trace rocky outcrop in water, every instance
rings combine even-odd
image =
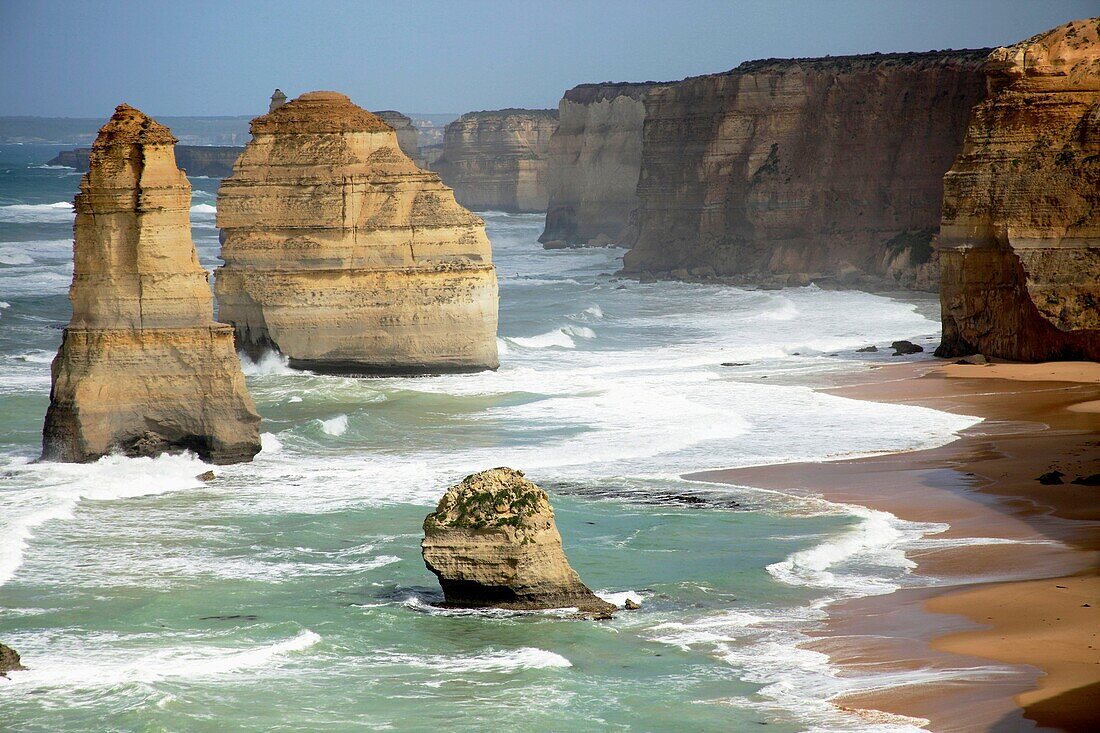
[[[83,176],[75,204],[74,276],[70,292],[73,314],[52,367],[51,400],[43,432],[43,459],[85,462],[116,451],[131,455],[155,455],[162,452],[189,449],[215,464],[248,461],[260,450],[259,419],[247,390],[229,326],[215,322],[207,272],[201,267],[191,237],[189,214],[192,188],[176,165],[173,150],[176,141],[168,129],[130,106],[120,105],[93,145],[89,172]]]
[[[974,110],[964,149],[945,179],[945,200],[938,248],[943,271],[941,290],[943,340],[937,356],[955,356],[975,353],[1021,361],[1068,359],[1100,360],[1100,41],[1098,37],[1099,18],[1072,22],[991,54],[985,67],[991,96]]]
[[[9,671],[22,671],[27,669],[21,662],[20,655],[13,649],[1,643],[0,644],[0,677],[6,678]]]
[[[391,110],[383,110],[375,113],[395,130],[399,146],[406,155],[415,161],[419,161],[418,130],[412,123],[411,118],[397,111]]]
[[[632,236],[627,230],[639,202],[636,192],[642,157],[643,124],[645,117],[644,95],[657,84],[647,83],[584,84],[567,91],[559,105],[559,125],[550,139],[548,157],[548,203],[545,229],[539,240],[549,247],[616,244],[631,241]]]
[[[557,126],[557,110],[508,109],[496,111],[466,113],[446,126],[442,154],[432,167],[453,190],[459,203],[475,210],[497,210],[513,212],[540,212],[546,210],[548,198],[547,185],[547,161],[550,138]]]
[[[519,610],[575,607],[586,613],[605,614],[615,611],[615,606],[602,600],[586,587],[566,559],[547,494],[518,471],[507,468],[497,468],[466,477],[462,482],[450,488],[424,523],[423,557],[427,568],[438,577],[447,605],[455,607],[495,607]]]
[[[689,79],[655,89],[647,97],[636,239],[624,262],[625,271],[686,279],[720,277],[753,283],[802,284],[812,281],[854,286],[898,286],[935,289],[931,241],[939,226],[943,176],[960,150],[971,108],[985,96],[981,66],[989,50],[936,52],[748,62],[729,72]]]
[[[217,222],[224,232],[223,265],[215,274],[220,318],[234,325],[239,346],[253,353],[273,348],[288,356],[293,367],[349,374],[396,373],[412,374],[497,368],[497,280],[483,221],[460,206],[436,174],[419,169],[400,149],[392,127],[336,92],[310,92],[251,122],[252,140],[219,190]]]
[[[225,146],[199,146],[177,145],[175,152],[177,165],[191,176],[205,176],[220,178],[229,175],[237,158],[243,151],[243,147]],[[63,165],[85,172],[89,171],[91,148],[78,148],[70,151],[62,151],[47,163],[51,165]]]

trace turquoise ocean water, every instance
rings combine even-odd
[[[945,528],[807,496],[682,481],[685,471],[906,450],[942,444],[975,420],[915,407],[857,402],[814,392],[811,387],[889,356],[853,354],[860,345],[935,335],[938,326],[914,305],[868,294],[804,288],[765,292],[713,286],[616,280],[622,250],[543,251],[537,243],[542,217],[484,212],[501,282],[499,372],[426,378],[350,379],[290,371],[275,354],[243,366],[262,415],[264,449],[251,464],[218,468],[210,485],[194,478],[208,468],[193,457],[107,458],[90,465],[36,464],[52,359],[70,311],[72,197],[80,180],[74,170],[44,166],[56,147],[0,146],[0,640],[19,650],[29,670],[0,681],[0,728],[21,731],[484,731],[747,731],[908,731],[916,721],[855,718],[827,704],[839,692],[913,682],[925,674],[847,676],[797,643],[825,617],[831,600],[886,592],[915,581],[903,550]],[[604,623],[571,621],[566,613],[446,612],[432,607],[441,594],[419,556],[420,523],[447,486],[471,472],[500,465],[516,467],[550,491],[568,556],[589,585],[610,599],[639,598],[644,608]],[[216,180],[195,178],[192,230],[204,265],[217,266]]]

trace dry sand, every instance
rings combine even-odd
[[[1100,730],[1100,515],[1100,487],[1071,482],[1100,472],[1100,364],[1085,362],[1037,364],[960,365],[926,361],[872,370],[865,381],[829,391],[852,398],[915,404],[986,418],[949,445],[931,450],[854,460],[712,471],[687,477],[765,488],[812,491],[836,500],[882,509],[906,519],[950,523],[951,529],[939,537],[990,537],[1016,540],[1009,544],[970,545],[909,554],[918,564],[917,572],[938,578],[955,589],[915,589],[833,606],[828,628],[813,645],[841,663],[861,667],[987,668],[992,660],[1018,666],[985,681],[912,686],[837,700],[843,707],[875,709],[929,719],[933,731]],[[1064,473],[1063,484],[1044,485],[1036,479],[1051,470]]]

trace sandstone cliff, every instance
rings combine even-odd
[[[469,476],[448,490],[433,513],[425,518],[422,550],[425,564],[439,579],[447,605],[458,607],[497,607],[515,609],[577,608],[588,613],[605,614],[615,610],[615,606],[602,600],[588,589],[568,563],[546,493],[524,477],[522,472],[507,468],[498,468]]]
[[[633,239],[627,228],[639,202],[636,191],[641,166],[645,94],[655,86],[654,82],[609,84],[584,84],[567,91],[559,105],[559,124],[549,143],[547,171],[549,197],[545,229],[539,241],[551,246],[624,243]]]
[[[400,149],[410,158],[416,161],[420,159],[419,155],[418,140],[419,133],[409,117],[397,111],[391,110],[383,110],[375,113],[395,130]]]
[[[199,146],[177,145],[175,150],[176,162],[188,175],[220,178],[229,175],[237,158],[243,150],[243,147],[225,146]],[[49,161],[49,165],[64,165],[84,172],[88,172],[91,148],[78,148],[73,150],[59,152],[57,156]]]
[[[986,65],[990,96],[975,109],[963,150],[944,180],[945,192],[939,250],[942,267],[941,300],[944,339],[936,355],[951,356],[975,353],[1016,360],[1079,359],[1100,360],[1100,37],[1100,18],[1072,22],[991,54]]]
[[[624,262],[627,273],[669,274],[680,278],[725,276],[750,282],[797,283],[832,280],[851,285],[872,284],[932,288],[935,273],[928,270],[932,239],[939,224],[943,177],[960,149],[971,109],[986,93],[980,67],[989,50],[981,50],[745,62],[731,72],[689,79],[655,89],[647,97],[636,239]]]
[[[517,212],[546,211],[548,198],[546,170],[549,142],[557,124],[557,110],[506,110],[467,113],[445,127],[443,154],[433,165],[446,184],[453,187],[458,203],[476,210],[497,210]]]
[[[399,149],[395,131],[375,115],[352,104],[346,96],[333,92],[311,92],[251,122],[252,140],[219,190],[217,222],[224,234],[222,256],[226,264],[216,271],[219,317],[235,326],[239,346],[249,351],[278,348],[296,367],[353,374],[464,371],[496,368],[497,280],[482,220],[460,206],[436,174],[421,170]]]
[[[149,455],[186,448],[217,464],[250,460],[259,450],[259,418],[247,390],[233,343],[232,328],[212,321],[212,302],[207,272],[200,266],[189,229],[190,184],[175,164],[171,131],[130,106],[120,105],[98,136],[75,203],[74,275],[70,292],[73,314],[53,363],[51,401],[44,426],[43,457],[50,460],[89,461],[116,450],[131,455]]]

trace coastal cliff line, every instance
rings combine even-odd
[[[971,110],[986,94],[981,66],[990,49],[750,61],[730,71],[656,87],[645,98],[646,111],[634,241],[624,260],[625,273],[691,279],[719,278],[756,284],[799,285],[813,281],[847,286],[934,289],[937,276],[931,243],[939,227],[944,175],[960,150]]]
[[[248,461],[260,450],[259,417],[248,391],[234,345],[232,328],[213,321],[213,305],[207,273],[201,266],[192,240],[189,217],[191,187],[172,155],[176,141],[169,129],[124,103],[101,130],[91,152],[89,172],[84,175],[75,202],[74,275],[69,292],[73,313],[52,366],[52,388],[43,433],[43,459],[74,462],[91,461],[114,451],[133,456],[150,456],[169,451],[190,450],[214,464]]]
[[[945,178],[943,217],[938,247],[943,270],[941,293],[943,340],[937,356],[955,356],[975,353],[1021,361],[1060,359],[1100,360],[1100,42],[1097,18],[1069,23],[992,53],[984,67],[991,96],[975,108],[964,149]]]
[[[437,174],[419,169],[399,147],[397,133],[379,117],[353,104],[344,94],[320,91],[304,94],[251,122],[252,140],[218,191],[217,222],[224,232],[223,265],[215,273],[220,318],[234,325],[238,346],[253,354],[273,348],[289,358],[291,366],[326,372],[357,374],[415,374],[496,369],[497,279],[483,221],[459,205]]]
[[[645,113],[644,97],[657,82],[584,84],[567,91],[559,104],[559,125],[550,140],[547,165],[548,199],[545,229],[539,239],[547,248],[567,246],[621,244],[632,240],[633,236],[628,230],[638,205],[637,184],[641,167],[643,132]]]
[[[452,189],[459,204],[475,210],[498,210],[512,212],[541,212],[546,210],[548,201],[547,162],[550,139],[558,123],[558,110],[505,109],[494,111],[471,112],[446,125],[441,155],[431,166]]]

